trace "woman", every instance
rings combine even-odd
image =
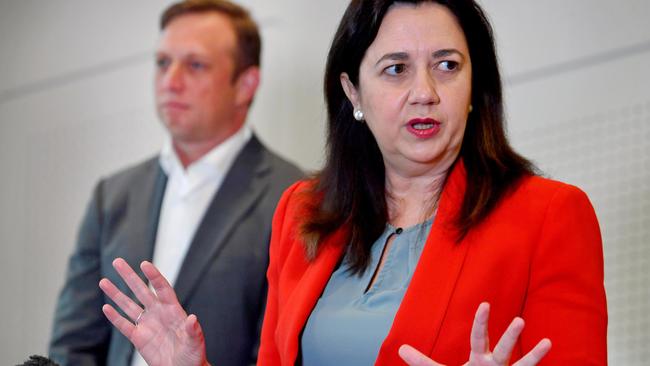
[[[532,165],[510,148],[505,137],[500,82],[490,25],[474,1],[421,1],[353,0],[344,15],[329,54],[325,83],[329,116],[328,159],[322,172],[311,181],[299,182],[284,193],[274,217],[267,305],[259,354],[258,365],[404,364],[415,365],[462,364],[469,358],[469,365],[504,365],[517,359],[517,365],[606,364],[606,313],[601,242],[597,221],[587,197],[577,188],[535,176]],[[151,364],[205,364],[201,331],[195,316],[184,314],[168,284],[149,262],[140,266],[157,293],[153,294],[123,260],[116,260],[115,267],[143,304],[144,310],[104,279],[99,285],[135,324],[118,314],[109,304],[104,307],[105,314],[134,344]],[[503,335],[493,350],[487,341]]]

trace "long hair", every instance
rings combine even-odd
[[[340,73],[347,73],[351,82],[358,87],[360,65],[366,51],[374,40],[384,17],[394,3],[420,4],[427,0],[396,1],[392,0],[352,0],[340,23],[329,52],[324,81],[324,89],[328,114],[328,129],[325,164],[309,194],[318,198],[308,210],[302,229],[309,255],[315,256],[322,241],[343,225],[347,228],[351,272],[361,273],[369,264],[371,246],[384,231],[388,216],[385,182],[385,170],[382,156],[375,140],[366,124],[359,123],[353,119],[353,107],[346,97],[340,83]],[[467,173],[467,190],[455,221],[461,240],[471,228],[477,225],[488,215],[498,202],[521,177],[535,172],[534,165],[511,149],[506,137],[501,82],[492,29],[482,9],[472,0],[428,0],[446,6],[456,17],[464,33],[472,61],[472,111],[469,116],[458,159],[464,162]]]

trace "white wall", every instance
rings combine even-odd
[[[485,0],[485,4],[495,24],[505,73],[511,137],[516,148],[535,161],[550,176],[579,186],[588,193],[599,217],[604,242],[606,287],[608,297],[609,323],[609,360],[611,365],[646,365],[650,356],[650,273],[647,269],[650,264],[650,70],[650,30],[646,17],[650,12],[650,3],[644,0],[609,1],[602,0],[491,1]]]
[[[96,179],[156,152],[164,136],[152,109],[152,51],[157,35],[157,17],[168,1],[98,1],[70,0],[51,2],[32,0],[0,0],[0,172],[0,240],[2,251],[0,258],[0,363],[20,363],[30,354],[45,353],[55,299],[63,280],[65,266],[85,204]],[[650,7],[645,0],[606,1],[602,0],[546,1],[482,0],[496,30],[506,86],[510,130],[513,144],[551,176],[580,186],[590,195],[600,220],[605,243],[606,277],[610,316],[610,364],[615,365],[642,365],[649,356],[650,329],[650,271],[644,271],[650,260],[650,124],[650,30],[645,19]],[[261,23],[264,38],[263,83],[250,119],[263,139],[276,150],[308,169],[316,169],[321,162],[325,116],[321,88],[325,55],[336,25],[348,1],[252,0],[243,2]]]

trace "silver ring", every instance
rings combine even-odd
[[[135,325],[137,326],[140,320],[146,311],[146,309],[143,309],[141,313],[138,316],[135,321]]]

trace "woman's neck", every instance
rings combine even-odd
[[[405,174],[386,168],[386,196],[389,214],[389,222],[393,225],[399,227],[406,227],[414,225],[424,221],[433,216],[437,208],[438,202],[448,171],[430,171],[425,174],[413,175]]]

